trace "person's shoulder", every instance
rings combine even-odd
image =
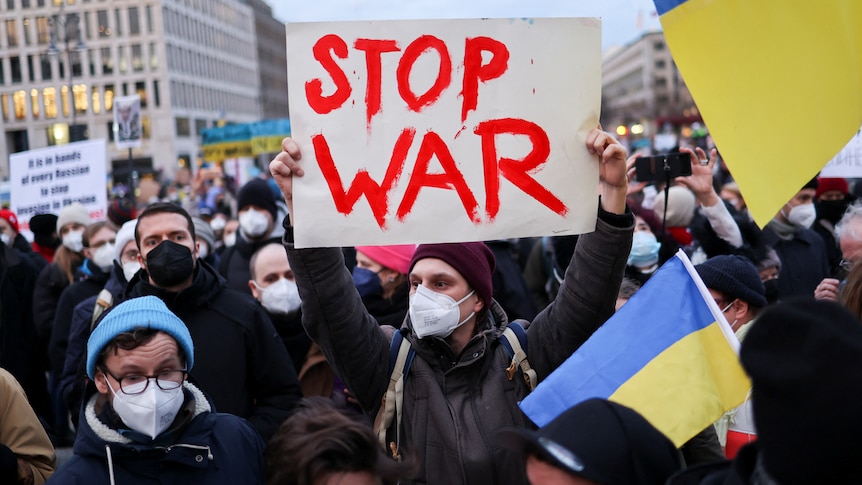
[[[247,450],[250,445],[263,447],[263,442],[259,434],[254,428],[246,419],[232,414],[215,412],[209,412],[207,418],[208,424],[211,428],[213,434],[217,439],[222,438],[227,438],[226,442],[232,447],[238,450]]]

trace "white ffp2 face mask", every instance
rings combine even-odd
[[[286,315],[299,309],[301,302],[296,283],[285,278],[280,278],[279,280],[262,289],[255,281],[254,284],[258,289],[262,291],[261,298],[261,304],[269,313],[281,315]]]
[[[91,261],[103,271],[108,271],[113,265],[113,256],[115,245],[111,243],[106,243],[95,250],[91,252]]]
[[[83,249],[83,230],[69,231],[62,239],[63,246],[75,253],[80,253]]]
[[[265,213],[253,209],[249,209],[239,215],[239,225],[244,234],[250,238],[255,238],[264,236],[269,226],[269,220]]]
[[[169,390],[160,389],[155,381],[147,383],[147,381],[136,384],[135,387],[147,386],[146,390],[140,394],[131,395],[115,391],[105,377],[109,388],[114,396],[112,403],[114,410],[128,427],[154,439],[171,425],[184,401],[182,386]]]
[[[446,338],[456,329],[468,321],[476,312],[471,312],[463,321],[459,321],[460,317],[460,305],[474,294],[473,290],[460,300],[456,301],[448,295],[435,292],[423,286],[419,285],[409,299],[409,314],[413,329],[419,339],[431,336]]]
[[[799,204],[791,209],[787,216],[788,221],[796,227],[806,229],[810,228],[816,219],[816,210],[813,203]]]
[[[141,269],[141,265],[137,261],[127,262],[122,265],[124,276],[127,282],[131,281],[135,274]]]

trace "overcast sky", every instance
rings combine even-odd
[[[274,16],[285,22],[297,22],[359,20],[462,18],[556,17],[602,17],[603,26],[603,49],[624,44],[635,39],[645,30],[659,30],[660,26],[652,0],[306,0],[301,2],[294,0],[268,0],[273,7]]]

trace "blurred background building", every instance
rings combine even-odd
[[[0,147],[0,179],[8,176],[8,154],[86,139],[108,138],[108,169],[116,180],[126,181],[131,168],[143,174],[156,171],[169,178],[178,170],[202,162],[200,132],[207,127],[287,116],[287,86],[284,24],[273,18],[270,6],[261,0],[0,0],[0,127],[5,138]],[[143,135],[142,147],[133,149],[131,164],[128,151],[113,148],[113,98],[140,94]]]

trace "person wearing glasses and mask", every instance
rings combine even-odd
[[[106,483],[206,483],[210,484],[263,483],[263,441],[247,421],[234,415],[218,413],[202,391],[187,381],[187,374],[194,366],[194,350],[191,336],[184,323],[157,297],[147,296],[125,301],[108,312],[88,339],[87,374],[92,381],[85,405],[81,411],[80,424],[74,447],[74,457],[49,480],[51,484]]]

